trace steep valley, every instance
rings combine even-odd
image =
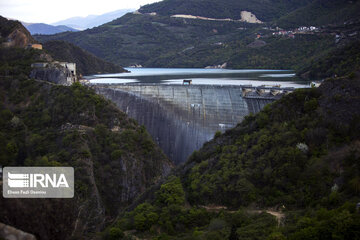
[[[15,199],[0,197],[0,240],[20,240],[6,231],[12,227],[33,235],[38,240],[72,240],[79,239],[110,240],[127,239],[182,240],[306,240],[360,240],[360,96],[359,1],[337,0],[166,0],[143,6],[137,11],[100,26],[80,32],[32,37],[20,23],[0,17],[0,166],[72,166],[75,171],[75,197],[68,199]],[[323,79],[319,87],[292,90],[270,98],[251,98],[246,95],[246,87],[201,85],[129,84],[82,85],[78,81],[68,86],[29,77],[34,62],[51,62],[55,60],[75,62],[81,74],[87,74],[125,71],[120,65],[137,65],[157,67],[207,67],[293,69],[305,78]],[[241,11],[246,11],[255,23],[241,21]],[[43,41],[44,50],[27,46]],[[258,96],[265,86],[253,90]],[[173,17],[178,14],[198,17]],[[52,63],[51,68],[60,68],[58,63]]]

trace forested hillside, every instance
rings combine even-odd
[[[29,79],[30,64],[42,60],[45,51],[12,47],[0,47],[0,166],[70,166],[75,168],[75,197],[71,199],[0,199],[0,222],[33,234],[39,239],[91,239],[112,221],[120,209],[124,208],[147,188],[169,173],[173,165],[156,145],[144,127],[137,124],[134,120],[129,118],[112,103],[97,94],[91,89],[76,83],[69,87],[57,85],[47,82]]]
[[[303,7],[298,8],[292,12],[287,15],[283,15],[279,20],[275,21],[277,25],[284,28],[300,26],[305,26],[309,25],[318,26],[332,24],[337,24],[342,23],[345,21],[354,20],[358,20],[358,14],[360,7],[360,1],[338,0],[316,0],[311,2]]]
[[[360,41],[355,41],[340,47],[330,52],[324,56],[319,58],[315,58],[304,67],[300,70],[298,74],[303,76],[306,78],[318,79],[321,78],[335,76],[342,76],[351,73],[355,69],[360,69]]]
[[[105,61],[82,49],[74,45],[67,42],[61,41],[49,41],[43,44],[44,49],[51,54],[51,56],[59,61],[73,62],[76,63],[77,72],[83,75],[86,75],[100,73],[119,73],[127,71],[120,66]]]
[[[189,0],[185,1],[177,0],[167,0],[143,6],[138,10],[142,13],[148,13],[155,12],[160,15],[169,16],[177,14],[184,14],[214,18],[224,19],[225,18],[229,18],[237,20],[240,19],[240,11],[249,11],[256,15],[257,18],[264,22],[268,22],[276,19],[294,10],[307,5],[311,0],[296,1],[294,0],[272,0],[268,1],[256,0],[243,0],[239,1],[227,0]]]
[[[185,164],[177,169],[177,174],[168,178],[165,183],[147,193],[146,201],[138,202],[136,207],[122,214],[120,219],[103,234],[106,239],[116,239],[111,237],[132,234],[141,238],[168,239],[338,239],[358,239],[360,235],[360,216],[355,204],[359,202],[360,182],[360,96],[360,76],[355,74],[347,78],[328,79],[317,89],[300,89],[267,106],[258,115],[250,115],[239,125],[223,134],[216,134],[214,139],[193,154]]]
[[[359,39],[360,34],[355,34],[356,30],[350,33],[344,33],[348,23],[357,19],[360,6],[358,1],[336,0],[327,1],[323,0],[293,1],[273,0],[269,1],[197,0],[180,1],[176,0],[167,0],[143,6],[135,13],[130,13],[120,18],[96,28],[77,33],[65,33],[49,36],[37,36],[37,39],[44,42],[50,40],[64,40],[81,47],[99,57],[122,66],[139,65],[146,67],[195,67],[200,68],[227,63],[227,68],[249,68],[292,69],[297,70],[309,65],[314,58],[319,58],[337,47],[335,40],[337,34],[343,35],[354,34],[351,38]],[[175,14],[185,14],[222,19],[227,18],[239,21],[241,11],[251,11],[264,24],[253,24],[237,21],[211,21],[207,20],[170,17]],[[316,31],[297,31],[300,26],[317,26]]]
[[[140,64],[147,67],[203,67],[217,65],[227,62],[229,68],[260,68],[283,69],[293,69],[302,64],[313,55],[335,46],[333,36],[327,35],[300,35],[293,39],[283,37],[273,36],[271,31],[262,29],[251,24],[236,22],[212,22],[196,20],[185,20],[165,17],[129,14],[121,18],[105,25],[91,30],[73,34],[65,33],[57,35],[37,38],[41,40],[58,39],[69,41],[84,48],[98,56],[112,62],[125,66],[136,64]],[[265,43],[259,47],[250,47],[255,40],[257,32],[264,36],[261,40]],[[99,37],[95,42],[93,36]]]

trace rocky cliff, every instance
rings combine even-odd
[[[31,72],[30,74],[30,78],[33,78],[39,80],[47,81],[56,84],[68,86],[74,83],[76,78],[75,77],[69,69],[58,64],[44,63],[43,64],[47,66],[41,67],[34,67]]]
[[[2,42],[2,46],[9,47],[26,47],[28,44],[37,42],[32,38],[32,36],[31,35],[21,23],[17,21],[10,21],[0,16],[0,31],[1,35],[0,38],[0,42]]]
[[[4,224],[0,223],[0,239],[9,240],[36,240],[35,236],[34,236],[31,234],[26,233],[20,230]]]

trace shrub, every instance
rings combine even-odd
[[[216,219],[212,219],[210,223],[208,228],[210,231],[214,231],[221,230],[226,227],[226,223],[225,221],[221,219],[215,218]]]
[[[214,134],[214,138],[216,138],[220,137],[222,133],[220,132],[222,131],[216,131],[215,136]]]
[[[124,233],[118,228],[114,227],[109,229],[108,237],[105,239],[110,240],[118,240],[123,238],[124,237]]]

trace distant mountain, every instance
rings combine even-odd
[[[100,15],[90,15],[86,17],[75,17],[67,19],[53,23],[53,25],[66,25],[76,29],[83,30],[88,28],[92,28],[103,24],[109,22],[122,16],[129,12],[132,12],[136,9],[122,9],[118,10]]]
[[[25,22],[22,23],[32,35],[37,34],[49,35],[58,33],[70,31],[73,32],[79,31],[79,30],[63,25],[54,26],[52,25],[41,23],[23,23]]]

